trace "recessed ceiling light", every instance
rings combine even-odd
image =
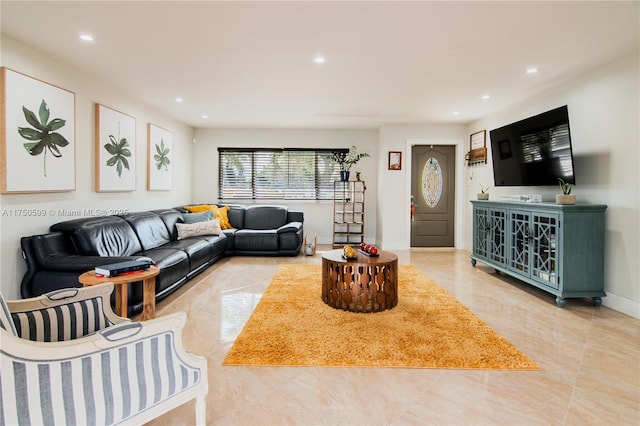
[[[204,114],[200,117],[203,119],[208,119],[209,117],[208,115]]]
[[[317,64],[322,64],[326,62],[326,58],[323,56],[319,55],[314,58],[314,62]]]
[[[528,68],[526,72],[528,74],[534,74],[538,72],[538,68],[534,67],[530,67],[532,68]]]
[[[94,41],[94,37],[90,34],[86,33],[81,33],[79,36],[79,38],[83,41],[88,42],[92,42]]]
[[[488,94],[485,94],[481,96],[481,99],[486,100],[491,98],[492,97]]]
[[[179,97],[178,97],[174,100],[178,103],[182,103],[183,102],[183,98]]]
[[[455,115],[459,115],[461,113],[459,111],[455,111],[451,114]]]

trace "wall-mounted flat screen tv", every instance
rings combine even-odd
[[[566,182],[575,184],[573,157],[568,112],[567,105],[560,107],[490,131],[495,186],[541,186],[558,184],[558,178],[562,178]]]

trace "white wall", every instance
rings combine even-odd
[[[2,194],[0,200],[3,212],[33,208],[78,210],[91,209],[124,209],[132,211],[180,205],[188,202],[217,201],[217,147],[347,147],[354,145],[373,156],[361,161],[353,170],[360,170],[368,184],[365,232],[368,240],[389,249],[408,247],[410,147],[412,143],[454,143],[458,148],[456,218],[456,248],[471,249],[471,213],[469,200],[475,197],[479,183],[493,185],[491,157],[487,166],[467,169],[462,158],[468,149],[469,134],[484,129],[489,130],[564,104],[568,104],[575,158],[577,184],[574,190],[581,202],[607,204],[606,263],[605,287],[608,295],[602,303],[640,318],[640,224],[639,190],[640,186],[639,77],[638,54],[634,53],[584,75],[576,76],[568,83],[468,125],[385,125],[379,130],[215,129],[193,129],[129,98],[116,87],[47,57],[45,53],[34,50],[3,34],[1,65],[73,91],[76,95],[76,191],[64,193],[30,194]],[[94,188],[94,128],[93,105],[97,102],[136,117],[137,191],[122,193],[95,193]],[[26,217],[4,215],[0,218],[1,290],[7,298],[17,298],[25,265],[20,256],[19,241],[21,236],[45,232],[52,223],[71,218],[58,216]],[[146,122],[151,122],[174,132],[174,190],[167,192],[146,192]],[[330,243],[331,231],[331,202],[287,202],[289,206],[305,211],[305,232],[310,235],[318,234],[321,243]],[[502,194],[529,192],[542,193],[546,200],[552,200],[557,191],[556,187],[540,188],[492,188],[490,197],[497,198]],[[403,171],[387,171],[387,151],[403,151]],[[195,135],[198,144],[191,144]]]
[[[177,206],[191,201],[191,158],[193,129],[160,113],[152,108],[131,99],[112,85],[47,57],[46,53],[34,51],[18,41],[3,34],[1,65],[76,93],[76,190],[71,192],[30,194],[1,194],[0,199],[2,214],[0,221],[0,244],[1,259],[0,288],[4,296],[9,299],[19,298],[19,286],[27,266],[21,257],[20,237],[47,232],[50,225],[60,221],[73,219],[59,209],[71,212],[98,209],[135,211]],[[136,118],[136,192],[96,193],[94,179],[94,106],[97,102]],[[147,133],[146,128],[148,121],[173,132],[173,151],[174,179],[172,191],[158,191],[150,192],[146,190],[147,144]],[[48,215],[41,217],[16,216],[12,213],[20,209],[46,209]]]
[[[361,179],[365,181],[367,186],[365,197],[365,234],[368,242],[375,242],[375,225],[377,221],[376,208],[376,190],[378,154],[378,132],[374,130],[317,130],[295,129],[196,129],[196,143],[193,150],[193,202],[218,202],[218,147],[275,148],[348,148],[355,145],[360,152],[368,152],[372,157],[363,159],[351,168],[352,180],[356,171],[361,171]],[[332,229],[333,206],[332,201],[274,201],[273,204],[286,205],[293,210],[303,211],[305,215],[304,231],[310,238],[317,234],[319,244],[328,244],[332,243]],[[251,204],[250,200],[240,200],[236,204]]]
[[[547,91],[512,107],[471,124],[467,129],[469,133],[482,129],[490,130],[566,104],[568,108],[574,156],[576,184],[572,192],[576,194],[579,203],[606,204],[605,290],[609,296],[603,298],[603,304],[636,317],[640,317],[640,196],[640,143],[639,120],[640,74],[638,53],[636,52],[586,74],[574,77],[571,82]],[[466,173],[467,200],[474,198],[478,188],[477,183],[494,185],[490,158],[489,165],[484,167],[467,168]],[[545,201],[553,201],[559,187],[491,187],[490,194],[491,199],[497,199],[504,194],[520,194],[537,193],[542,194]],[[465,226],[465,248],[471,249],[471,206],[465,202],[464,220]]]
[[[468,137],[465,125],[443,125],[395,124],[383,126],[380,130],[380,159],[378,164],[380,176],[378,184],[378,214],[377,233],[378,243],[385,249],[406,249],[410,247],[410,206],[411,146],[424,144],[445,145],[456,145],[456,217],[454,243],[457,248],[463,245],[463,234],[464,224],[461,216],[457,213],[465,199],[464,191],[461,184],[463,180],[462,167],[464,156],[468,150]],[[403,165],[400,171],[388,170],[388,151],[402,151]]]

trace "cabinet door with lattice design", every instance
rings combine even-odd
[[[544,285],[555,289],[559,289],[559,274],[557,269],[559,265],[557,251],[559,231],[559,218],[557,214],[552,214],[533,212],[531,218],[532,235],[531,242],[532,248],[531,252],[532,256],[531,258],[532,278]]]
[[[475,207],[473,215],[473,227],[474,231],[473,240],[473,254],[480,258],[487,259],[489,254],[489,248],[488,246],[490,229],[489,208]]]
[[[530,276],[530,265],[529,261],[530,255],[530,241],[531,237],[530,220],[530,213],[525,211],[515,210],[509,210],[510,244],[509,269],[526,276]]]
[[[488,236],[489,238],[488,245],[489,251],[488,255],[489,259],[501,266],[506,266],[506,249],[507,215],[506,210],[502,209],[492,209],[489,212],[489,221],[488,223],[490,231]]]

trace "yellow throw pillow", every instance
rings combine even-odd
[[[230,223],[228,216],[229,206],[224,206],[214,210],[214,218],[219,218],[220,220],[220,225],[221,229],[233,229],[233,227]]]
[[[214,205],[202,204],[203,205],[184,206],[184,208],[192,213],[198,213],[206,211],[213,211],[214,219],[219,219],[221,229],[233,229],[233,227],[230,223],[228,216],[229,206],[225,206],[220,208]]]
[[[214,214],[217,208],[216,206],[203,204],[203,205],[184,206],[184,208],[192,213],[198,213],[206,211],[214,211]]]

